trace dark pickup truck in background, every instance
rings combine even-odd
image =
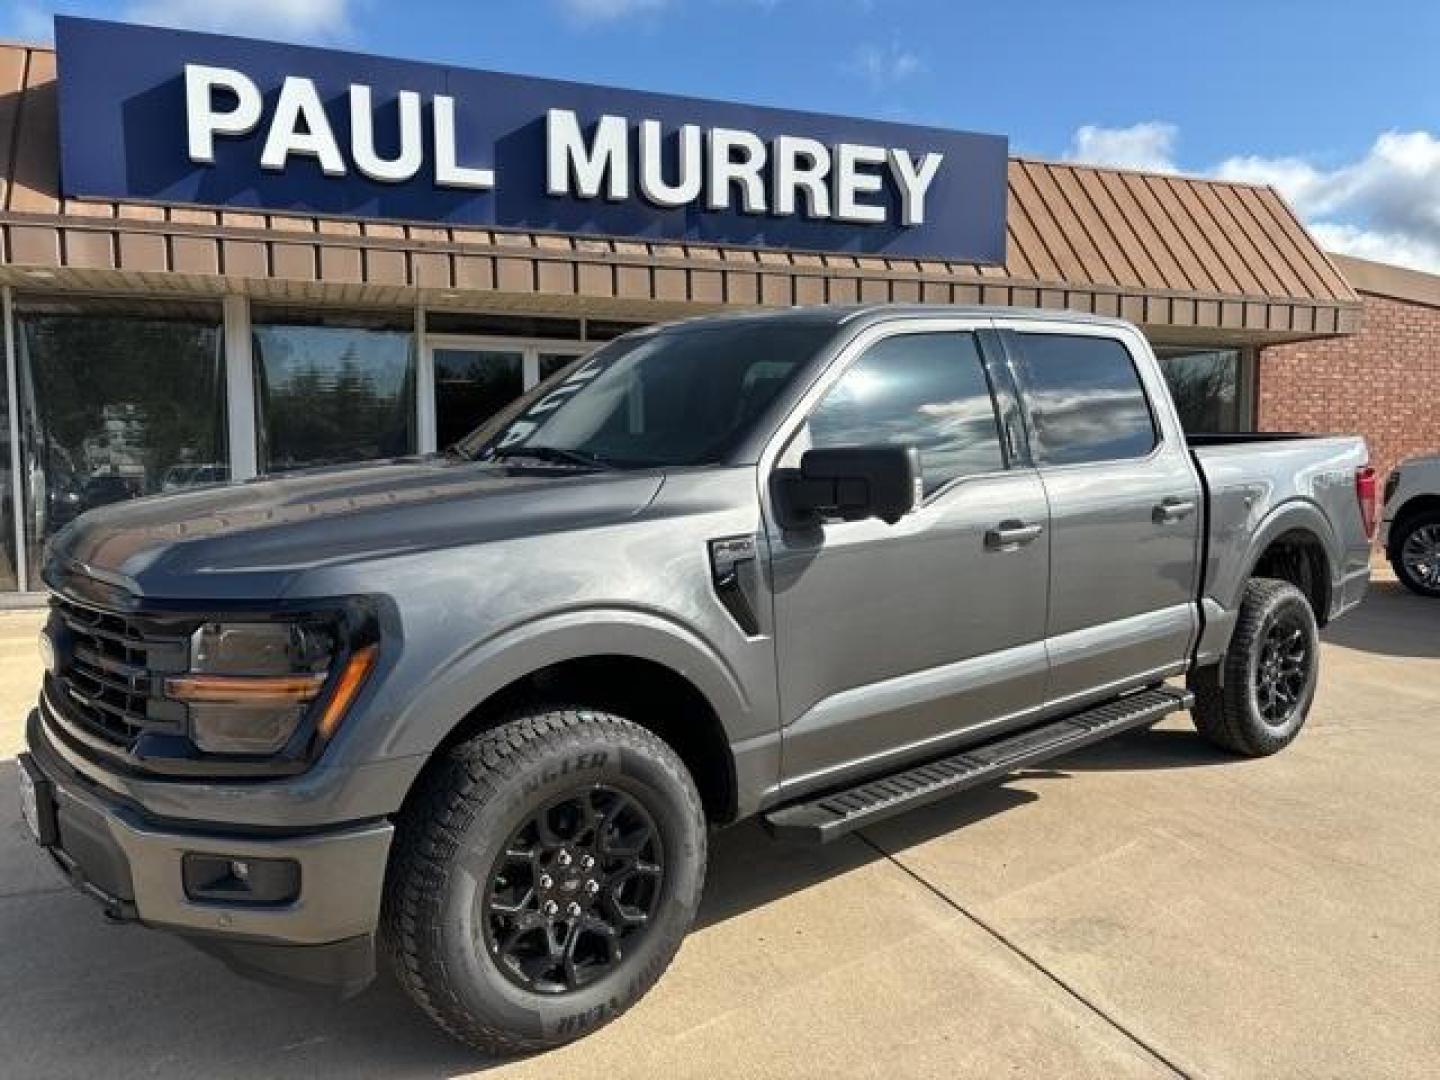
[[[54,540],[44,573],[54,598],[44,641],[48,669],[21,762],[28,820],[59,866],[112,915],[179,933],[248,972],[357,990],[373,977],[378,945],[416,1002],[450,1033],[488,1051],[537,1050],[581,1035],[625,1010],[660,977],[688,929],[702,894],[708,828],[760,814],[778,836],[816,842],[1187,708],[1204,736],[1238,754],[1270,755],[1297,736],[1317,688],[1318,627],[1359,603],[1368,582],[1376,483],[1361,439],[1251,436],[1186,440],[1151,349],[1136,328],[1119,321],[1007,310],[882,307],[796,310],[705,319],[633,333],[574,363],[444,455],[325,470],[128,502],[87,513]]]

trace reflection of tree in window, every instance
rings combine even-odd
[[[413,452],[414,376],[410,333],[403,331],[341,327],[270,324],[255,327],[254,333],[263,471],[273,472],[309,466],[395,456]]]
[[[1156,349],[1184,430],[1191,433],[1226,433],[1238,431],[1242,426],[1239,404],[1239,385],[1240,353],[1234,349],[1189,349],[1160,347]]]
[[[811,445],[818,447],[908,444],[919,448],[927,494],[957,477],[999,470],[1003,463],[993,403],[973,335],[955,333],[898,335],[878,343],[844,373],[809,419]]]

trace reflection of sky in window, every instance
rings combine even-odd
[[[901,335],[881,342],[845,373],[810,419],[810,433],[813,446],[912,445],[919,448],[927,492],[958,476],[993,471],[1003,466],[992,400],[972,337],[958,334]]]
[[[1113,339],[1075,335],[1025,334],[1021,341],[1028,393],[1048,462],[1059,464],[1144,456],[1155,445],[1155,432],[1148,404],[1129,350]]]

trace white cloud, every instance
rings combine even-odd
[[[927,71],[927,66],[919,54],[903,47],[897,42],[893,42],[887,48],[868,44],[857,50],[850,66],[851,70],[863,76],[875,88],[888,87]]]
[[[632,16],[659,12],[668,5],[669,0],[557,0],[560,7],[569,16],[579,22],[592,23],[613,21]]]
[[[125,18],[132,21],[177,28],[239,33],[249,36],[274,36],[295,39],[332,41],[346,38],[350,35],[352,0],[138,0],[125,11]]]
[[[1334,251],[1440,273],[1440,137],[1425,130],[1382,133],[1360,158],[1328,167],[1300,156],[1233,156],[1199,172],[1219,179],[1267,184],[1276,188],[1298,212],[1322,246]],[[1167,172],[1178,171],[1174,155],[1179,133],[1174,124],[1148,120],[1126,128],[1107,128],[1089,125],[1077,129],[1065,158],[1070,160]]]
[[[1178,137],[1178,128],[1174,124],[1152,120],[1121,128],[1109,128],[1096,125],[1084,125],[1077,129],[1065,157],[1069,160],[1086,163],[1169,173],[1177,171],[1174,159],[1174,150]]]
[[[1322,247],[1329,251],[1337,252],[1375,261],[1440,274],[1440,244],[1427,238],[1396,232],[1378,231],[1335,222],[1316,222],[1310,224],[1310,229]]]
[[[1225,160],[1213,170],[1216,177],[1272,184],[1297,210],[1323,244],[1344,253],[1440,272],[1440,138],[1424,130],[1405,132],[1391,131],[1381,134],[1360,159],[1327,170],[1299,158],[1240,157]]]

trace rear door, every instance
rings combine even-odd
[[[892,527],[877,520],[829,523],[807,530],[783,530],[767,508],[783,725],[783,771],[787,787],[813,786],[1037,714],[1046,704],[1045,618],[1049,539],[1047,506],[1038,474],[1002,438],[1008,390],[1003,390],[998,411],[978,332],[989,324],[912,321],[885,324],[863,332],[815,389],[768,453],[760,475],[795,466],[811,446],[912,444],[920,450],[925,492],[922,504]]]
[[[1197,474],[1157,368],[1138,334],[1121,327],[1077,323],[1016,323],[1009,324],[1003,336],[1014,363],[1030,425],[1032,450],[1049,503],[1051,517],[1050,602],[1046,628],[1052,712],[1183,671],[1196,630],[1202,494]]]

